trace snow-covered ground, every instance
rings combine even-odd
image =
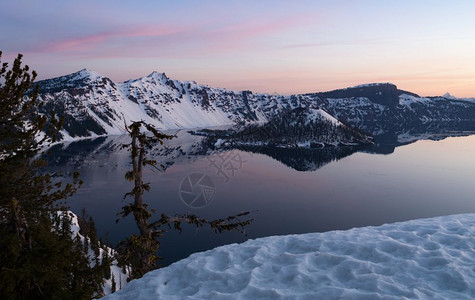
[[[111,294],[112,288],[112,278],[113,276],[116,283],[116,289],[118,290],[127,285],[128,272],[124,273],[121,267],[118,266],[117,260],[113,258],[110,268],[111,270],[111,278],[106,280],[103,285],[103,291],[105,295]],[[88,253],[87,258],[91,267],[94,267],[96,264],[94,252],[93,248],[91,246],[92,240],[88,237],[84,237],[80,232],[80,228],[77,215],[70,211],[68,211],[68,214],[71,219],[71,236],[73,241],[78,235],[80,239],[83,246],[86,238],[88,241]],[[106,246],[99,248],[99,256],[98,254],[99,263],[102,263],[102,260],[106,253],[106,251],[109,258],[113,257],[115,253],[115,250]],[[58,212],[59,216],[63,214],[62,212]]]
[[[132,281],[122,290],[110,295],[105,299],[408,299],[475,299],[475,214],[463,214],[389,224],[377,227],[358,228],[345,231],[269,237],[251,240],[241,244],[226,245],[206,252],[198,253],[162,269],[148,273],[142,279]]]

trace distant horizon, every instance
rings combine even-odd
[[[80,2],[54,0],[34,1],[3,0],[0,11],[0,49],[3,53],[2,61],[11,63],[18,53],[24,54],[23,62],[39,73],[39,80],[56,77],[84,68],[93,69],[117,82],[140,77],[152,70],[164,72],[171,78],[234,90],[250,90],[260,93],[299,94],[330,90],[372,82],[392,82],[403,89],[425,96],[443,95],[447,92],[461,98],[475,96],[475,1],[463,0],[450,2],[441,0],[427,2],[403,0],[390,2],[373,0],[351,1],[347,0],[321,1],[302,0],[294,2],[269,0],[229,2],[206,0],[198,2],[187,0],[177,2],[139,1],[114,2],[85,0]]]

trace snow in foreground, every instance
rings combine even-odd
[[[122,290],[110,295],[108,299],[319,299],[347,298],[376,299],[422,298],[427,299],[475,299],[475,214],[463,214],[404,222],[374,227],[359,228],[345,231],[269,237],[251,240],[241,244],[226,245],[209,251],[195,254],[168,267],[148,273],[142,279],[132,281]]]

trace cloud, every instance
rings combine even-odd
[[[306,48],[322,47],[333,46],[349,46],[353,45],[357,46],[358,45],[379,44],[392,42],[392,41],[388,39],[378,38],[371,38],[369,39],[348,40],[330,41],[326,41],[314,43],[298,44],[294,44],[288,45],[281,47],[281,49],[285,49]]]
[[[207,21],[197,22],[186,26],[174,23],[164,24],[144,24],[121,28],[107,29],[102,32],[76,33],[66,37],[60,37],[36,43],[29,48],[27,52],[33,54],[38,54],[42,53],[63,55],[72,59],[83,58],[90,58],[125,57],[129,58],[140,57],[191,58],[201,56],[217,55],[245,49],[257,49],[264,45],[258,39],[273,35],[277,35],[311,21],[309,16],[294,16],[289,18],[259,19],[245,19],[237,21],[232,21],[224,19],[216,19],[211,22]],[[102,26],[106,28],[112,26]]]
[[[145,26],[139,28],[122,30],[120,31],[113,31],[101,33],[96,33],[83,36],[54,41],[40,47],[32,52],[46,52],[50,53],[73,52],[79,52],[91,50],[99,50],[102,45],[112,42],[115,39],[122,38],[131,39],[139,37],[162,37],[164,36],[178,34],[185,29],[172,26]]]

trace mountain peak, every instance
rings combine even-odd
[[[147,76],[149,78],[169,79],[165,73],[161,72],[154,71]]]
[[[90,69],[85,68],[83,69],[72,74],[71,74],[72,76],[77,78],[78,79],[88,78],[92,80],[95,80],[103,77],[102,75]]]
[[[105,77],[94,71],[89,69],[82,69],[78,71],[67,75],[66,75],[36,82],[40,87],[40,92],[53,92],[58,91],[62,89],[67,89],[73,87],[83,87],[95,83],[99,81],[103,81]]]
[[[448,99],[456,99],[456,97],[455,97],[448,92],[443,95],[441,96]]]

